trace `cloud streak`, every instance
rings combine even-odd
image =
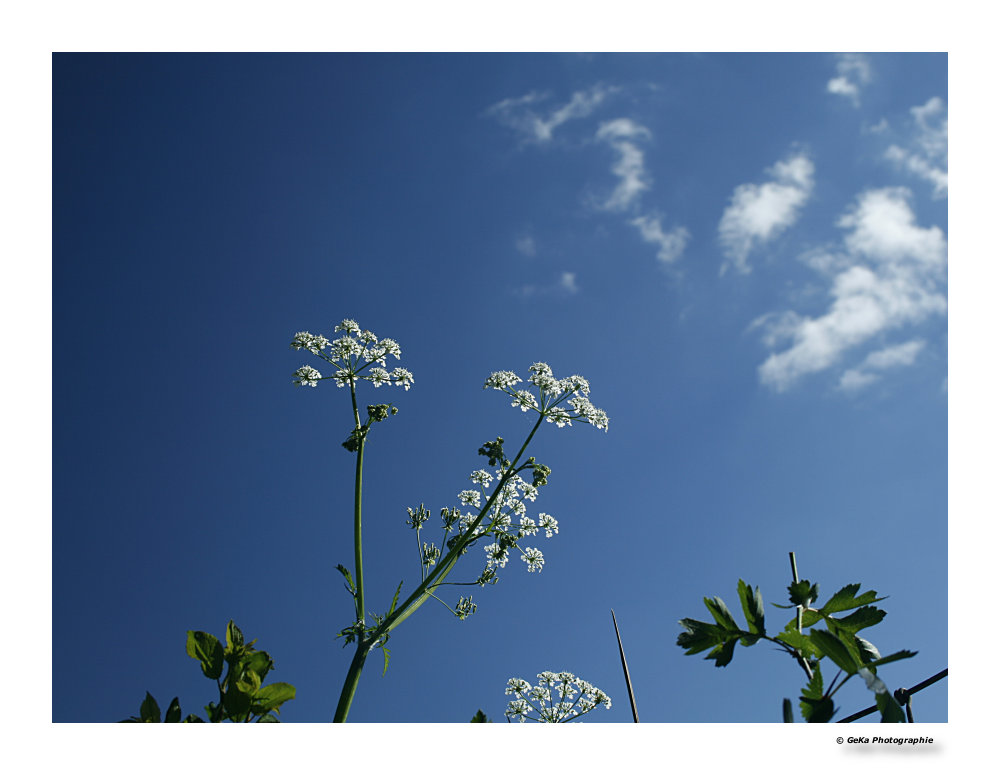
[[[948,128],[947,109],[943,99],[934,96],[923,105],[910,108],[916,130],[909,148],[904,148],[894,144],[890,146],[884,156],[909,172],[933,184],[933,197],[939,199],[947,197],[948,187],[947,154],[947,138]]]
[[[730,266],[740,273],[750,273],[748,258],[752,250],[776,238],[796,221],[802,207],[809,197],[813,187],[814,166],[806,155],[798,154],[778,163],[765,171],[773,180],[762,184],[742,184],[735,189],[730,202],[719,223],[718,234],[726,259],[720,271],[724,274]]]
[[[543,114],[536,110],[534,106],[549,99],[546,94],[533,91],[521,97],[506,99],[489,107],[486,111],[486,115],[492,115],[521,134],[525,140],[538,143],[546,143],[552,141],[555,130],[571,120],[586,118],[610,95],[617,89],[598,84],[587,90],[575,92],[568,102]]]

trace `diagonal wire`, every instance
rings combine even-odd
[[[902,704],[908,704],[909,697],[918,692],[944,678],[948,675],[948,668],[908,689],[901,689],[896,692],[902,695],[896,699],[903,698]],[[838,721],[840,723],[852,722],[875,712],[878,711],[878,706],[874,705]],[[912,717],[912,711],[907,705],[908,722],[913,722]]]

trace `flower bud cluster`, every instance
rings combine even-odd
[[[305,350],[323,359],[336,369],[326,377],[314,368],[305,365],[293,374],[295,385],[315,387],[319,380],[334,379],[339,388],[359,380],[369,381],[376,387],[386,384],[401,386],[407,391],[413,382],[413,375],[405,368],[397,367],[391,371],[386,370],[386,360],[389,355],[399,359],[401,355],[400,345],[395,341],[387,338],[380,339],[370,331],[361,329],[354,320],[346,319],[334,328],[334,332],[343,334],[332,341],[323,336],[304,332],[296,333],[290,345],[295,350]]]
[[[523,412],[533,411],[545,417],[546,421],[562,427],[577,421],[583,421],[607,432],[608,426],[608,416],[604,411],[593,406],[589,399],[590,387],[589,382],[581,376],[575,375],[562,379],[556,379],[547,364],[539,362],[530,366],[528,382],[537,388],[537,395],[526,389],[514,389],[523,380],[511,371],[494,372],[484,383],[484,389],[491,388],[503,391],[513,399],[512,406],[518,408]]]
[[[518,697],[509,702],[505,715],[509,718],[524,722],[529,719],[538,722],[558,723],[567,722],[592,710],[602,703],[609,710],[612,702],[608,695],[588,682],[568,672],[555,673],[547,671],[537,674],[540,683],[533,687],[525,680],[518,678],[509,679],[504,694]]]

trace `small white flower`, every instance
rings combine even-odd
[[[346,319],[334,328],[335,331],[343,331],[348,334],[353,333],[360,333],[360,329],[357,323],[351,319]]]
[[[521,559],[528,564],[528,572],[541,571],[544,564],[544,558],[542,552],[535,548],[530,547],[523,550]]]
[[[396,386],[402,386],[407,391],[413,383],[413,375],[408,370],[401,367],[396,367],[392,372],[390,376]]]
[[[504,568],[509,558],[507,549],[503,548],[498,544],[494,543],[484,548],[487,556],[487,569],[495,566]]]
[[[493,479],[491,474],[484,470],[476,470],[470,476],[470,480],[476,483],[481,484],[484,488],[488,488]]]
[[[518,538],[535,535],[538,531],[538,527],[530,517],[522,516],[520,520],[520,528],[518,532]]]
[[[549,538],[558,533],[558,521],[550,515],[545,513],[539,513],[539,526],[545,530],[545,536]]]
[[[484,389],[490,387],[500,390],[504,390],[511,387],[516,384],[522,381],[517,375],[510,371],[499,371],[492,374],[487,379],[484,385]]]
[[[522,412],[526,412],[530,409],[537,409],[538,405],[534,396],[528,390],[519,390],[514,393],[515,400],[511,404],[512,407],[520,407]]]
[[[464,490],[459,493],[458,497],[462,505],[471,506],[476,508],[480,508],[481,493],[477,490]]]
[[[294,372],[295,379],[293,383],[297,386],[305,386],[316,387],[318,380],[323,377],[320,372],[309,366],[303,366]]]

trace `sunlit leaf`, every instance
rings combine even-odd
[[[187,654],[201,663],[201,667],[206,677],[216,680],[222,675],[224,664],[224,654],[222,646],[218,639],[210,633],[199,631],[188,631],[186,649]]]
[[[765,635],[764,607],[763,599],[759,587],[752,589],[741,578],[738,583],[738,591],[749,632],[758,635]]]

